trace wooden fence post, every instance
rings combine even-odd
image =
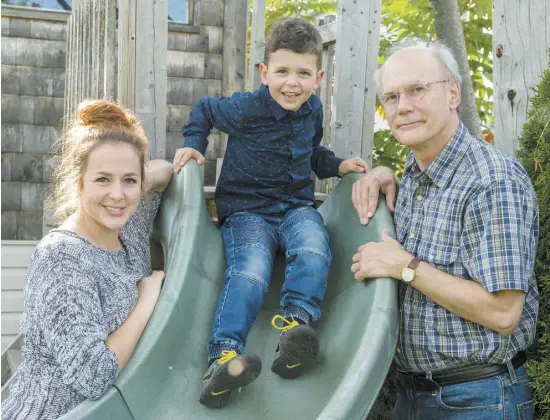
[[[261,49],[263,53],[263,49],[265,38],[265,25],[266,19],[265,15],[266,11],[266,0],[253,0],[253,7],[251,20],[252,24],[250,46],[250,57],[248,71],[248,77],[246,87],[247,91],[254,91],[260,87],[261,79],[259,71],[257,66],[259,62],[263,60],[263,56],[260,61],[257,61],[260,57],[252,53]]]
[[[380,28],[381,0],[339,0],[338,7],[335,82],[335,115],[331,140],[332,139],[335,153],[342,158],[361,157],[370,165],[372,160],[372,151],[376,94],[372,75],[377,66],[379,34]]]
[[[168,9],[168,0],[135,0],[135,14],[136,20],[135,65],[132,69],[135,73],[135,111],[141,122],[150,144],[151,158],[159,158],[164,159],[166,156],[167,70]]]
[[[494,92],[494,143],[496,147],[510,155],[514,155],[521,135],[522,126],[526,119],[530,99],[533,95],[533,89],[538,83],[543,72],[548,67],[548,47],[550,43],[550,32],[547,27],[547,21],[550,14],[550,2],[546,0],[527,0],[520,2],[511,2],[504,0],[493,0],[493,70]]]
[[[247,18],[248,10],[248,0],[226,0],[224,12],[223,47],[223,64],[222,87],[222,96],[229,96],[237,91],[243,91],[245,87],[246,63]],[[221,140],[221,157],[225,154],[227,139],[227,135],[223,134]]]

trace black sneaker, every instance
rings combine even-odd
[[[319,351],[319,340],[316,331],[308,325],[302,324],[295,320],[290,321],[280,315],[276,315],[272,320],[272,325],[281,332],[276,352],[276,356],[271,368],[273,372],[285,379],[293,379],[299,376],[315,364]],[[286,325],[281,327],[277,325],[276,320],[282,320]]]
[[[221,408],[227,404],[233,390],[247,385],[254,381],[260,375],[261,369],[261,361],[259,357],[253,354],[243,354],[239,355],[236,351],[222,351],[222,357],[214,361],[207,370],[203,378],[203,388],[200,398],[200,403],[211,408]]]

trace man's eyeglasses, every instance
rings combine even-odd
[[[445,83],[449,80],[439,80],[441,81],[427,82],[416,82],[409,85],[404,88],[403,91],[407,96],[409,98],[413,100],[419,100],[423,98],[426,94],[432,84]],[[388,92],[383,94],[379,97],[381,104],[385,106],[390,106],[395,105],[399,102],[400,92]]]

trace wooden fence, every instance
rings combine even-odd
[[[167,0],[81,0],[74,3],[74,7],[68,22],[68,42],[65,96],[66,125],[74,115],[76,106],[83,100],[89,98],[103,98],[116,101],[136,112],[140,119],[151,146],[151,156],[163,158],[166,154],[166,122],[167,50],[168,23],[167,16]]]
[[[102,98],[115,100],[117,96],[117,16],[117,0],[89,0],[80,2],[73,10],[68,20],[67,39],[66,77],[64,102],[65,114],[65,128],[74,116],[76,106],[83,100],[89,98]]]

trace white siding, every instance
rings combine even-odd
[[[35,248],[38,241],[18,241],[6,240],[1,242],[1,351],[3,352],[6,348],[16,337],[19,333],[20,329],[20,319],[23,307],[23,293],[25,276],[30,257]]]

